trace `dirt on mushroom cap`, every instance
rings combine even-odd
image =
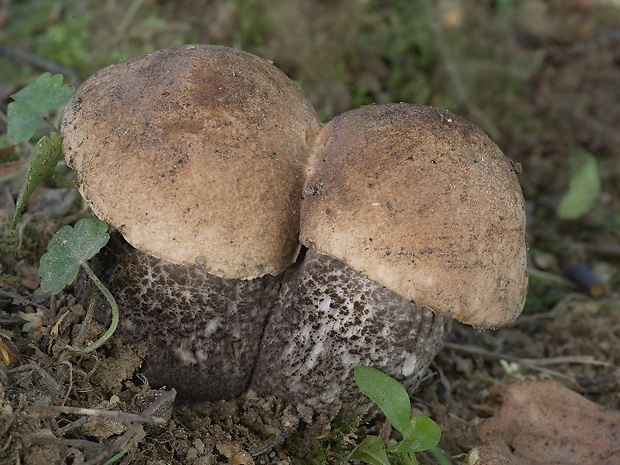
[[[292,81],[270,63],[253,55],[226,47],[192,45],[163,50],[115,64],[96,73],[83,84],[67,107],[62,124],[63,147],[68,164],[77,171],[80,192],[98,216],[117,228],[134,247],[175,264],[198,266],[219,277],[249,279],[267,274],[277,274],[294,261],[298,251],[299,207],[307,148],[320,126],[313,108]]]
[[[365,107],[337,116],[325,127],[321,136],[323,146],[318,150],[308,182],[302,207],[301,243],[323,253],[341,260],[371,279],[416,302],[479,328],[499,327],[512,322],[522,311],[527,287],[524,201],[516,175],[510,162],[487,136],[467,121],[443,110],[408,104],[391,104]]]

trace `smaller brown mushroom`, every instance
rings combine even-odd
[[[412,394],[437,351],[452,317],[481,329],[496,328],[513,322],[523,308],[527,286],[524,201],[515,171],[496,145],[475,126],[445,110],[408,104],[391,104],[365,107],[342,114],[329,122],[317,140],[301,211],[301,243],[309,249],[303,260],[286,272],[278,304],[269,320],[251,387],[258,394],[272,394],[329,411],[339,402],[347,415],[357,413],[367,400],[353,386],[352,369],[358,365],[373,365],[401,381]]]

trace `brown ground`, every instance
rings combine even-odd
[[[616,411],[620,409],[620,132],[620,9],[616,2],[599,0],[496,2],[435,2],[431,8],[408,7],[395,0],[382,9],[369,2],[322,1],[258,2],[182,2],[146,2],[109,46],[123,50],[144,42],[157,49],[175,40],[232,44],[271,59],[289,75],[299,80],[324,118],[362,103],[402,100],[444,106],[471,119],[489,133],[508,156],[523,165],[522,183],[528,206],[530,257],[530,291],[525,313],[512,328],[481,333],[457,324],[414,400],[414,412],[428,414],[441,425],[442,448],[454,463],[463,463],[465,456],[479,441],[473,430],[481,421],[498,413],[504,386],[523,378],[552,378],[598,404]],[[0,464],[53,464],[106,463],[106,459],[122,449],[126,454],[117,463],[230,464],[338,463],[368,430],[386,429],[380,418],[369,418],[361,429],[320,418],[304,406],[286,406],[274,399],[249,399],[171,408],[169,392],[151,390],[139,371],[145,348],[125,345],[117,338],[91,356],[73,356],[61,362],[60,349],[76,335],[85,312],[69,290],[53,300],[38,290],[37,262],[54,230],[84,214],[75,192],[51,186],[38,191],[14,236],[8,233],[8,223],[20,182],[2,177],[12,169],[5,162],[0,173],[0,338]],[[588,213],[573,222],[557,219],[554,209],[568,186],[570,154],[578,148],[596,155],[603,193]],[[566,277],[565,270],[574,261],[588,266],[605,286],[605,296],[595,299]],[[22,20],[19,10],[9,2],[0,7],[2,25]],[[102,64],[94,56],[88,65],[76,61],[74,67],[82,79]],[[120,22],[102,10],[95,37]],[[24,82],[15,77],[0,88],[4,99]],[[67,407],[106,410],[108,417],[95,416],[92,411],[75,412]],[[81,7],[58,2],[58,16]],[[251,23],[247,10],[252,6],[263,12]],[[25,42],[25,51],[39,50],[35,41]],[[163,30],[152,21],[154,15],[167,25]],[[164,424],[152,424],[152,416],[163,416]],[[617,454],[600,463],[619,463]],[[518,447],[504,449],[507,458]],[[12,59],[1,64],[24,65]]]

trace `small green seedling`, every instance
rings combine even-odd
[[[44,121],[49,113],[66,104],[76,91],[71,85],[62,83],[62,74],[52,75],[48,73],[44,73],[33,82],[16,93],[12,95],[14,101],[9,103],[7,111],[8,123],[7,132],[9,141],[13,144],[18,144],[31,138],[40,124]],[[42,137],[35,146],[33,155],[29,163],[24,183],[20,190],[16,205],[16,210],[11,223],[11,229],[14,230],[18,220],[27,203],[28,199],[38,185],[54,176],[55,167],[62,158],[62,150],[59,135],[57,129],[50,125],[52,129],[51,134]]]
[[[79,347],[94,312],[96,298],[92,299],[80,333],[74,342],[73,350],[90,353],[105,343],[115,331],[119,320],[119,313],[117,303],[111,294],[87,264],[109,240],[108,225],[101,220],[81,219],[73,227],[65,226],[58,230],[49,243],[48,250],[40,259],[39,274],[42,278],[41,287],[44,291],[54,294],[60,293],[64,287],[74,282],[81,267],[110,304],[112,312],[112,319],[110,327],[98,340],[83,348]],[[8,105],[8,138],[11,143],[18,144],[31,138],[39,126],[51,112],[65,105],[76,92],[72,86],[63,83],[62,75],[53,75],[45,72],[31,84],[11,96],[15,100]],[[50,124],[51,132],[40,139],[36,145],[28,166],[24,183],[20,190],[11,226],[14,230],[18,220],[30,196],[39,185],[54,175],[54,170],[63,156],[60,136],[57,128]]]
[[[427,416],[419,416],[411,417],[411,404],[407,392],[399,382],[377,369],[365,366],[355,367],[354,374],[355,380],[360,390],[380,408],[392,425],[402,436],[401,441],[387,448],[383,440],[376,436],[367,436],[353,451],[349,456],[349,460],[358,460],[374,465],[390,465],[390,456],[395,457],[398,463],[406,465],[414,465],[418,464],[415,453],[428,450],[439,463],[450,463],[436,447],[440,439],[440,429],[436,423]]]
[[[26,205],[28,200],[34,191],[40,184],[54,176],[54,171],[58,163],[62,158],[62,152],[60,138],[58,132],[53,132],[48,135],[42,137],[35,146],[35,150],[29,163],[24,181],[19,192],[16,204],[16,209],[11,224],[11,230],[15,230],[18,220]]]
[[[67,225],[59,229],[48,244],[48,251],[41,257],[38,271],[41,278],[41,289],[56,295],[66,286],[74,282],[81,267],[84,270],[109,303],[112,310],[112,322],[107,331],[96,341],[82,349],[75,348],[89,354],[105,343],[112,335],[116,329],[119,319],[119,310],[115,300],[111,294],[88,265],[87,261],[94,257],[109,240],[108,225],[104,221],[82,218],[72,227]],[[94,311],[94,304],[90,304],[86,321],[89,321]]]

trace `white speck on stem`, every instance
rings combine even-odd
[[[417,356],[414,354],[409,354],[405,360],[402,367],[401,371],[403,375],[403,376],[408,377],[413,374],[417,367]]]

